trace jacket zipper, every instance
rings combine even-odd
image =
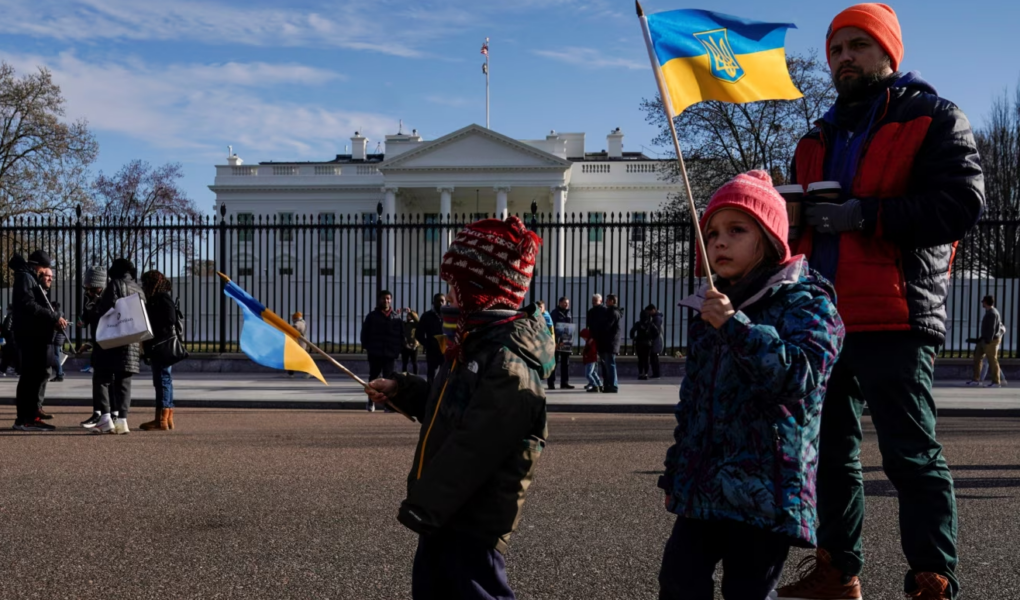
[[[448,375],[438,399],[434,413],[422,442],[419,459],[419,463],[416,476],[416,479],[420,479],[423,468],[425,454],[425,450],[428,439],[435,422],[446,390],[458,361],[454,359],[448,372]]]

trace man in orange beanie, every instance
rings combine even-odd
[[[446,360],[430,386],[426,380],[406,373],[370,382],[369,400],[382,404],[388,401],[421,422],[420,438],[407,483],[407,496],[399,509],[398,521],[420,535],[412,573],[413,599],[512,600],[515,596],[507,583],[504,556],[510,534],[516,527],[525,496],[546,438],[546,398],[543,384],[555,365],[555,345],[546,323],[534,305],[520,309],[529,288],[541,240],[514,216],[506,220],[484,219],[461,229],[443,259],[439,276],[450,285],[449,306],[441,308],[447,340]]]
[[[953,480],[935,435],[935,406],[931,391],[935,355],[945,339],[947,290],[954,247],[977,221],[984,207],[984,184],[975,141],[966,115],[914,72],[898,72],[904,51],[899,20],[891,7],[875,3],[854,5],[835,16],[826,37],[828,62],[838,96],[837,103],[797,145],[792,178],[806,187],[815,182],[838,182],[841,197],[812,200],[809,192],[804,212],[808,227],[792,251],[807,255],[813,268],[835,283],[838,308],[848,331],[823,403],[817,488],[819,525],[817,563],[805,578],[778,591],[778,599],[860,599],[859,576],[863,569],[862,528],[864,513],[864,486],[859,458],[862,435],[860,418],[866,402],[878,435],[885,473],[899,493],[902,546],[910,569],[905,578],[905,592],[915,598],[934,600],[956,598],[959,586],[955,575],[957,520]]]

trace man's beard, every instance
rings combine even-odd
[[[854,101],[864,99],[875,86],[885,80],[887,76],[880,71],[869,73],[865,73],[855,68],[850,68],[857,72],[857,77],[846,79],[839,78],[840,71],[846,71],[842,67],[832,78],[834,86],[840,98],[845,100]]]

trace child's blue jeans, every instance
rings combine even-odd
[[[603,385],[599,372],[599,366],[597,362],[585,364],[585,372],[589,386],[600,387]]]

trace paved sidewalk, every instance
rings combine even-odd
[[[364,409],[365,401],[360,386],[339,374],[327,376],[328,387],[299,373],[292,379],[283,374],[218,374],[182,373],[175,376],[175,404],[185,407]],[[604,412],[671,413],[676,403],[680,378],[666,378],[653,381],[622,380],[619,394],[586,394],[578,380],[576,390],[556,390],[548,392],[549,410],[564,412]],[[1020,387],[980,388],[967,386],[961,381],[938,381],[935,385],[935,397],[941,416],[1020,416]],[[91,375],[76,372],[68,374],[64,382],[47,384],[47,405],[89,406],[91,402]],[[154,389],[148,372],[134,377],[132,389],[133,404],[137,406],[151,406],[154,400]],[[0,404],[13,404],[17,379],[13,377],[0,378]]]

